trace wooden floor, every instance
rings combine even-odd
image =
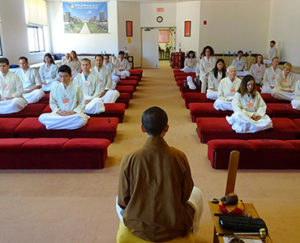
[[[80,242],[85,243],[99,242],[108,243],[114,243],[118,225],[118,220],[115,210],[115,197],[117,193],[119,166],[123,155],[141,146],[145,140],[145,135],[140,132],[140,120],[142,112],[151,106],[160,106],[168,112],[170,129],[166,137],[167,142],[185,152],[189,160],[195,185],[203,190],[205,205],[200,229],[197,235],[197,243],[212,242],[213,227],[209,212],[207,201],[215,197],[220,198],[223,194],[225,189],[226,171],[212,169],[207,158],[207,146],[200,143],[195,131],[196,125],[190,121],[189,112],[184,106],[183,100],[175,83],[172,72],[167,62],[160,62],[160,69],[144,69],[144,77],[137,89],[129,107],[126,111],[124,123],[119,125],[116,139],[109,149],[109,157],[106,164],[106,168],[102,170],[72,171],[0,171],[0,243],[16,243],[20,242],[49,243],[57,242],[68,243]],[[246,171],[239,171],[237,178],[236,193],[246,202],[253,202],[260,216],[267,222],[273,242],[284,243],[299,242],[300,232],[298,228],[300,224],[300,171]],[[253,154],[253,159],[257,159]]]

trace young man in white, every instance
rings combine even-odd
[[[244,59],[243,58],[243,51],[239,50],[237,54],[237,58],[233,60],[232,64],[231,65],[235,67],[237,71],[243,71],[247,69],[246,63]]]
[[[106,54],[103,56],[104,60],[103,64],[106,69],[111,73],[112,77],[113,85],[112,89],[114,90],[115,89],[117,84],[120,80],[119,76],[117,75],[117,71],[114,64],[111,61],[110,63],[110,59],[109,55]]]
[[[84,113],[91,114],[97,114],[101,113],[105,111],[105,108],[102,99],[100,98],[101,92],[101,85],[99,80],[99,76],[93,72],[94,73],[90,72],[91,67],[91,63],[89,59],[86,58],[82,59],[81,64],[82,73],[74,78],[74,84],[80,86],[83,92],[86,107],[85,108]]]
[[[29,68],[28,58],[24,57],[20,57],[19,60],[19,64],[20,68],[17,69],[15,73],[16,74],[18,75],[22,82],[24,91],[23,92],[23,96],[28,103],[35,103],[37,102],[45,96],[45,94],[41,89],[41,81],[38,72],[34,69]]]
[[[273,39],[271,42],[270,40],[270,49],[269,53],[267,57],[268,58],[264,60],[264,63],[267,64],[271,64],[273,59],[274,58],[278,56],[278,51],[276,47],[275,48],[276,43]]]
[[[125,78],[130,76],[130,71],[129,73],[130,67],[129,63],[127,59],[125,59],[125,53],[122,51],[119,52],[119,57],[116,61],[116,63],[117,75],[121,77],[121,79],[125,79]]]
[[[235,66],[228,66],[227,71],[228,77],[222,79],[220,82],[218,89],[218,97],[216,101],[214,103],[214,108],[217,110],[224,110],[222,111],[228,110],[232,110],[232,101],[234,97],[234,95],[238,90],[240,88],[241,80],[235,76],[237,72]]]
[[[53,113],[45,113],[39,116],[39,121],[45,125],[47,129],[66,129],[70,130],[79,128],[85,126],[88,121],[89,117],[83,113],[85,105],[84,104],[83,93],[80,87],[72,82],[71,77],[72,79],[71,69],[68,65],[63,65],[58,69],[59,75],[60,83],[53,86],[50,93],[50,107]]]
[[[19,77],[15,74],[9,71],[9,62],[7,58],[0,58],[0,114],[9,114],[18,112],[22,110],[27,106],[27,102],[26,101],[23,97],[22,95],[23,89],[22,83]]]
[[[279,59],[278,57],[274,57],[272,61],[272,66],[267,68],[264,74],[263,80],[263,84],[262,88],[261,93],[271,93],[273,89],[275,86],[276,81],[281,73],[281,70],[277,67],[279,63]]]

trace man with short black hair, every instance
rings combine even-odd
[[[167,132],[169,127],[167,114],[160,107],[152,107],[143,112],[141,130],[146,133],[148,137],[146,142],[142,148],[124,157],[121,166],[119,184],[119,189],[116,207],[120,220],[132,233],[138,237],[148,241],[167,241],[178,237],[187,235],[191,231],[197,231],[202,210],[202,194],[200,190],[194,186],[188,161],[184,153],[173,147],[169,147],[163,138]]]
[[[125,78],[130,76],[130,71],[129,73],[130,67],[129,63],[127,59],[125,59],[125,55],[124,51],[120,51],[119,53],[119,57],[116,61],[116,63],[117,75],[121,77],[121,79],[125,79]]]
[[[268,58],[269,60],[273,60],[274,57],[278,56],[278,52],[277,54],[278,51],[276,47],[275,48],[276,42],[273,40],[271,40],[270,43],[270,49]]]
[[[9,114],[18,112],[22,110],[27,106],[26,100],[22,97],[23,89],[22,83],[20,79],[16,74],[9,71],[9,60],[6,58],[0,58],[0,114]]]
[[[104,60],[103,64],[106,69],[111,73],[112,77],[113,84],[112,89],[115,90],[117,84],[120,80],[119,76],[117,74],[117,69],[116,69],[114,64],[110,61],[110,59],[109,55],[106,54],[103,56]]]

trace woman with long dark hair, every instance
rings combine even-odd
[[[208,87],[207,91],[206,96],[208,99],[216,100],[217,98],[219,84],[222,79],[226,77],[226,70],[225,63],[223,59],[218,59],[214,68],[210,73],[208,77]]]
[[[52,86],[58,83],[58,69],[51,54],[50,53],[46,53],[44,56],[44,64],[39,68],[39,72],[42,82],[42,90],[45,91],[50,91]]]
[[[260,54],[259,53],[256,57],[256,63],[251,65],[249,72],[249,74],[253,76],[256,82],[256,84],[261,85],[262,85],[262,83],[264,75],[266,68],[265,64],[263,62],[263,56]]]
[[[184,68],[180,70],[183,71],[187,73],[192,72],[196,72],[197,62],[196,56],[194,51],[189,51],[186,58],[185,57]]]

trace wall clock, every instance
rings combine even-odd
[[[157,22],[160,23],[163,21],[163,17],[162,16],[158,16],[156,19]]]

